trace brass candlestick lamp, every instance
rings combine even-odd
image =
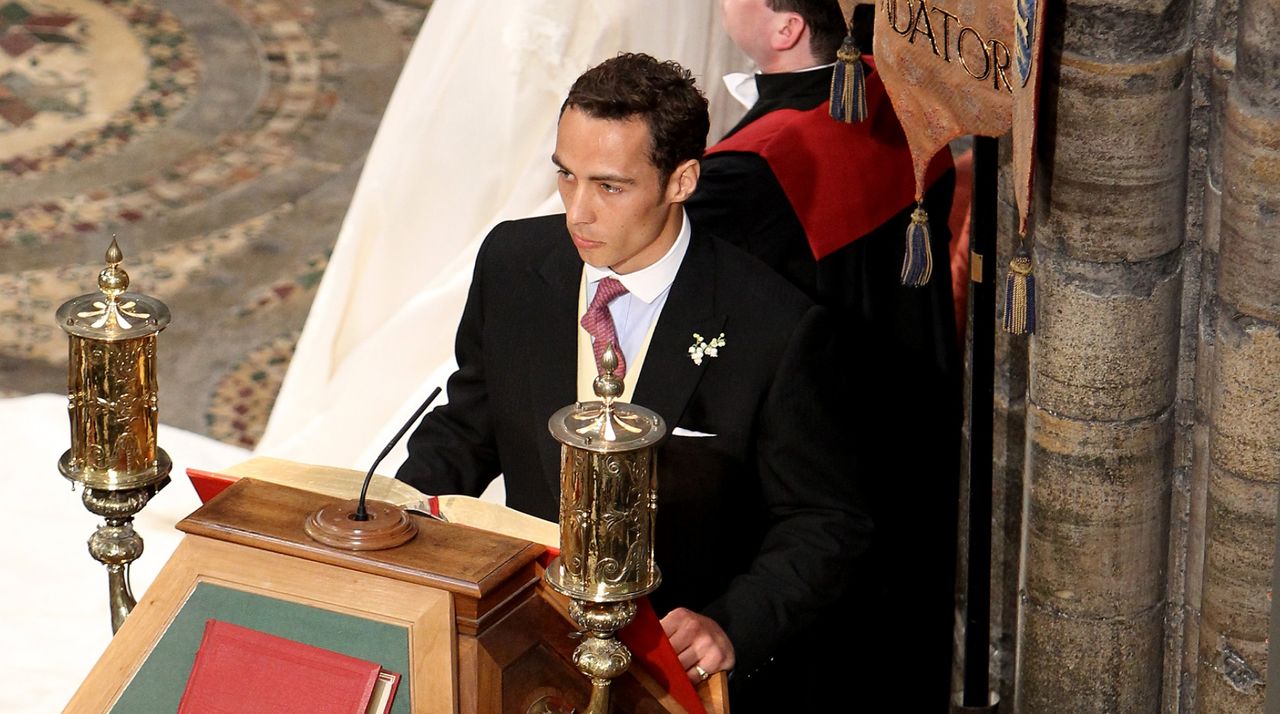
[[[129,277],[120,266],[123,256],[114,238],[106,254],[107,267],[98,274],[99,292],[82,295],[66,302],[57,310],[57,322],[69,336],[68,404],[72,447],[59,458],[59,470],[65,478],[84,486],[82,501],[87,509],[106,520],[87,541],[91,556],[107,567],[112,628],[117,631],[135,604],[128,580],[128,565],[143,553],[143,540],[133,529],[132,519],[169,480],[171,460],[157,445],[156,335],[171,321],[168,307],[153,297],[127,292]]]
[[[574,404],[557,411],[548,422],[551,433],[562,444],[560,513],[561,553],[548,567],[544,576],[549,586],[571,598],[570,615],[587,636],[574,652],[574,664],[592,680],[592,692],[586,714],[606,714],[609,710],[609,682],[627,670],[632,654],[614,635],[636,615],[636,599],[656,589],[662,579],[654,560],[654,532],[657,478],[654,447],[666,432],[662,417],[647,409],[614,400],[623,393],[623,381],[612,374],[618,364],[611,345],[600,360],[604,371],[592,384],[600,401]]]

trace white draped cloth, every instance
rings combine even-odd
[[[712,137],[720,136],[741,113],[718,79],[725,72],[747,64],[720,26],[719,2],[688,0],[437,0],[428,14],[384,115],[258,453],[363,470],[435,385],[442,385],[453,368],[453,338],[465,301],[476,251],[488,230],[499,221],[561,211],[551,157],[559,108],[572,82],[587,68],[622,51],[646,52],[660,59],[673,59],[692,71],[712,103]],[[379,471],[390,474],[403,455],[403,444]]]
[[[6,507],[5,531],[10,535],[0,572],[0,632],[4,632],[0,656],[0,713],[46,714],[61,711],[111,640],[106,569],[90,557],[85,543],[102,521],[81,504],[81,492],[58,474],[57,460],[71,444],[66,395],[42,394],[0,401],[0,432],[4,449],[4,467],[0,472],[0,500]],[[248,451],[163,425],[156,439],[173,461],[172,481],[141,512],[133,525],[144,540],[144,553],[131,567],[132,590],[139,600],[183,535],[173,525],[200,505],[185,472],[187,466],[214,471],[247,459]]]

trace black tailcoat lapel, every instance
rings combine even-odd
[[[556,246],[541,264],[532,267],[544,285],[539,293],[530,299],[546,300],[546,304],[526,313],[533,324],[531,333],[535,336],[525,357],[533,368],[529,373],[532,408],[546,419],[575,399],[576,393],[578,287],[581,279],[582,263],[566,231],[561,245]],[[542,471],[548,478],[554,495],[559,493],[560,446],[544,428],[538,439]]]
[[[726,317],[715,305],[716,284],[715,246],[706,236],[701,237],[695,232],[654,330],[645,358],[639,382],[633,392],[632,402],[657,412],[664,420],[669,433],[675,428],[703,373],[703,366],[694,364],[688,350],[694,342],[693,334],[698,333],[708,341],[721,333]]]

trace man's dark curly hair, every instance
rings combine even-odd
[[[561,108],[561,114],[571,106],[594,118],[612,120],[644,119],[648,127],[651,141],[650,157],[664,186],[675,168],[685,161],[702,159],[709,127],[707,101],[695,84],[690,72],[673,61],[661,62],[649,55],[638,53],[622,53],[588,70],[576,80]]]
[[[824,63],[836,60],[836,53],[847,33],[846,20],[843,16],[837,0],[767,0],[766,5],[775,12],[793,12],[799,14],[811,32],[810,48],[815,60]]]

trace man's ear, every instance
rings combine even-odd
[[[782,15],[780,24],[776,25],[770,36],[771,49],[776,52],[785,52],[794,48],[806,34],[807,26],[804,20],[798,13],[789,12]]]
[[[668,201],[672,203],[683,203],[690,197],[695,190],[700,176],[700,161],[691,159],[678,165],[672,173],[667,186],[667,193]]]

